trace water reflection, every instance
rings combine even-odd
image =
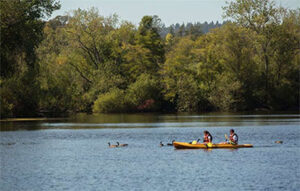
[[[163,127],[165,128],[188,127],[207,127],[230,126],[253,126],[272,125],[276,124],[283,125],[293,123],[300,124],[300,114],[288,114],[252,115],[247,115],[220,113],[196,115],[180,114],[162,114],[149,113],[145,114],[107,114],[93,115],[81,114],[73,115],[68,118],[37,119],[17,120],[0,121],[1,131],[22,130],[56,129],[58,128],[63,129],[70,129],[99,128],[159,128]]]
[[[212,152],[212,149],[203,149],[204,152]]]

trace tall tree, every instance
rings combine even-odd
[[[152,75],[155,75],[159,68],[159,65],[163,63],[164,61],[164,45],[162,40],[159,34],[159,30],[160,20],[157,16],[144,16],[141,21],[137,32],[135,44],[142,47],[147,52],[147,60],[148,66],[144,68],[146,69],[144,73],[148,73]],[[142,66],[136,66],[139,67],[144,67]]]
[[[275,7],[275,2],[271,0],[237,0],[229,3],[224,7],[225,13],[224,17],[230,18],[242,26],[250,29],[256,32],[259,36],[254,40],[258,42],[262,51],[261,60],[264,65],[264,69],[263,73],[265,84],[265,96],[264,94],[266,104],[268,105],[270,100],[270,95],[271,91],[270,86],[270,70],[271,60],[272,54],[274,50],[271,44],[274,34],[276,26],[279,26],[283,19],[283,13],[284,9],[279,7]]]
[[[8,113],[11,115],[33,115],[36,111],[38,103],[38,85],[36,78],[38,72],[38,68],[36,64],[36,59],[35,50],[42,39],[43,35],[43,29],[45,22],[41,19],[44,19],[51,15],[52,12],[60,8],[60,4],[55,0],[0,0],[0,14],[1,37],[0,41],[1,47],[1,60],[0,64],[1,70],[0,80],[1,92],[1,117],[5,117]]]
[[[49,17],[53,11],[59,9],[60,7],[59,3],[55,0],[38,0],[40,1],[32,0],[31,1],[25,0],[0,0],[1,36],[1,77],[9,77],[12,75],[18,70],[17,61],[19,59],[17,55],[24,55],[27,65],[31,68],[33,68],[35,59],[34,51],[37,46],[42,39],[44,23],[45,22],[40,19]]]
[[[52,104],[47,100],[56,100],[60,110],[90,111],[93,103],[99,94],[107,93],[112,87],[125,88],[127,85],[124,79],[123,63],[126,46],[134,42],[135,27],[132,24],[127,22],[119,23],[117,15],[109,17],[104,17],[100,15],[97,9],[93,8],[89,10],[75,10],[70,16],[69,14],[67,23],[61,27],[52,27],[53,23],[57,23],[57,21],[50,21],[46,27],[47,34],[45,39],[39,49],[39,57],[44,59],[39,63],[44,70],[40,73],[47,77],[42,77],[42,81],[48,85],[44,87],[45,99],[44,106],[48,107]],[[63,93],[65,89],[67,99],[61,99],[61,93]],[[51,92],[51,88],[57,90]]]

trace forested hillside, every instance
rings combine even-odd
[[[299,110],[300,34],[300,9],[290,10],[278,6],[267,0],[231,1],[224,9],[226,23],[208,25],[197,23],[193,24],[164,26],[158,16],[144,16],[137,27],[128,21],[121,21],[117,15],[106,17],[100,15],[97,9],[75,10],[69,15],[59,16],[49,21],[45,21],[52,12],[60,8],[59,2],[52,0],[28,1],[20,0],[1,0],[1,76],[0,80],[1,94],[1,117],[36,116],[46,112],[56,115],[68,112],[147,112],[151,111],[172,112],[226,111],[269,110]]]
[[[163,25],[159,27],[160,31],[159,32],[163,39],[169,33],[173,35],[174,36],[183,36],[193,34],[199,33],[197,34],[203,34],[207,33],[212,29],[214,29],[220,27],[227,22],[223,22],[222,24],[217,21],[216,23],[212,22],[208,23],[209,22],[199,23],[201,22],[191,23],[189,22],[185,24],[186,23],[178,24],[180,23],[173,24],[167,27],[166,26],[162,24]]]

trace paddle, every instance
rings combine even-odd
[[[214,145],[210,142],[205,145],[209,148],[210,148]]]
[[[198,140],[195,140],[191,142],[188,143],[190,144],[197,144],[200,140],[201,139],[196,139]]]
[[[225,136],[226,141],[229,140],[227,134],[223,135]]]

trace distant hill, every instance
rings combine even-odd
[[[161,36],[164,37],[169,33],[173,34],[175,36],[184,36],[190,34],[194,34],[196,35],[203,34],[207,33],[212,29],[220,27],[227,22],[224,21],[223,23],[219,23],[218,20],[216,23],[212,22],[209,23],[207,22],[202,23],[198,22],[194,23],[178,24],[180,23],[173,24],[167,27],[163,25],[161,28],[160,33]]]

